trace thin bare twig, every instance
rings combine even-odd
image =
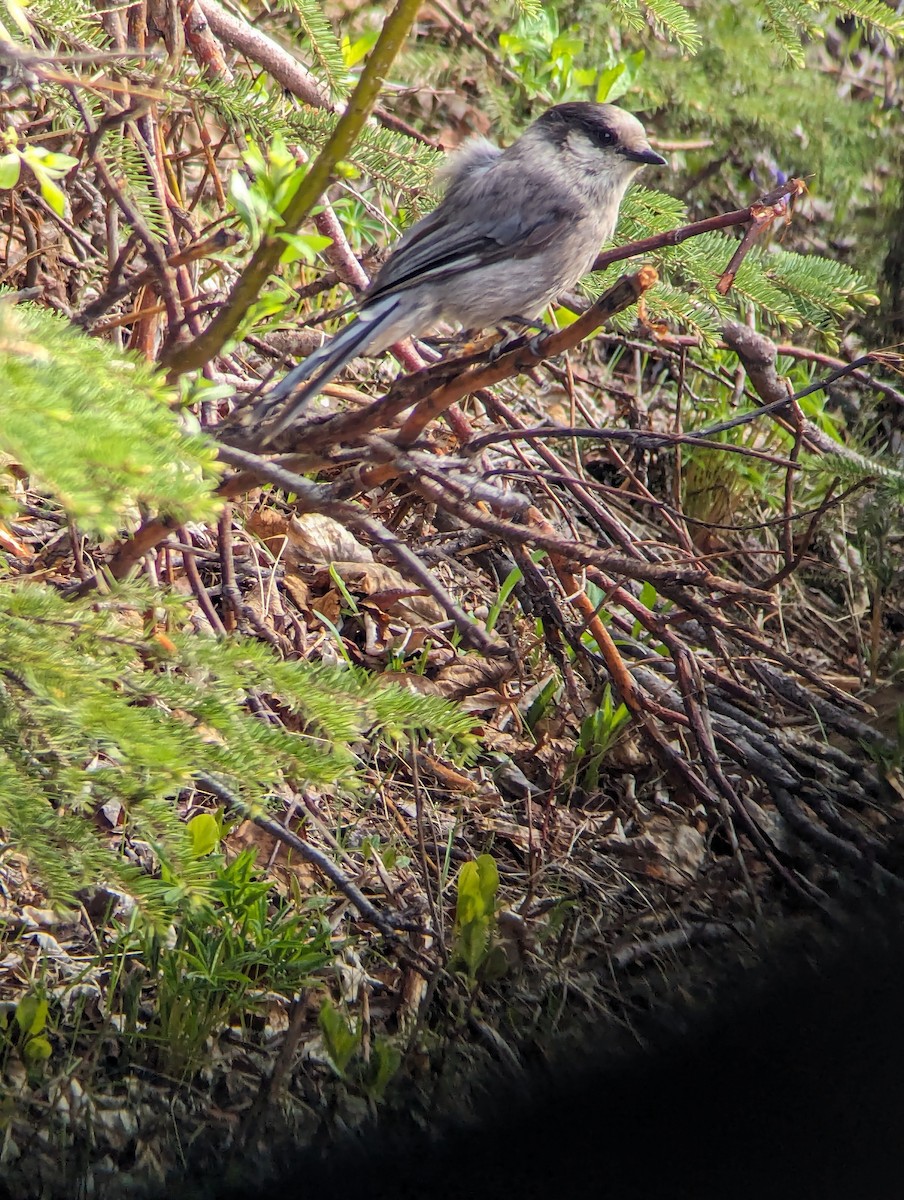
[[[807,189],[801,179],[792,179],[756,201],[746,208],[708,218],[631,243],[602,252],[594,262],[592,270],[599,271],[616,262],[680,244],[688,239],[702,234],[752,222],[759,210],[776,205],[784,198],[801,194]]]
[[[317,868],[354,906],[362,917],[376,928],[392,943],[398,942],[398,930],[407,928],[406,922],[396,922],[391,914],[385,914],[366,898],[357,886],[323,853],[293,833],[278,822],[252,809],[214,777],[202,773],[198,777],[198,783],[228,805],[233,810],[250,820],[257,826],[294,851],[302,858]]]

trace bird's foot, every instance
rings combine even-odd
[[[506,325],[522,330],[534,330],[538,335],[549,336],[555,332],[553,328],[541,320],[534,318],[527,318],[517,314],[513,314],[506,317],[501,324],[503,328]]]
[[[535,356],[542,357],[542,342],[556,331],[540,320],[526,318],[519,315],[506,316],[505,321],[496,326],[502,336],[492,349],[489,358],[490,362],[496,361],[502,355],[524,344]],[[532,330],[536,331],[532,338],[526,339],[523,330]],[[513,328],[518,331],[513,333]]]

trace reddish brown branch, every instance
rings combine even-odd
[[[592,267],[594,271],[602,270],[613,263],[639,255],[647,254],[659,249],[677,245],[693,237],[706,233],[748,223],[756,219],[757,212],[764,208],[775,205],[788,196],[802,194],[806,189],[802,179],[793,179],[745,208],[703,220],[619,247],[608,250],[598,255]]]
[[[723,327],[723,335],[727,344],[738,356],[756,393],[764,402],[767,411],[779,411],[796,399],[824,387],[828,381],[812,385],[792,395],[786,379],[776,371],[777,346],[770,339],[747,326],[728,320]],[[840,444],[825,433],[813,422],[801,417],[801,429],[806,441],[810,447],[824,453],[831,453],[848,459],[869,470],[874,470],[876,466],[865,457]],[[704,438],[761,415],[753,412],[701,432],[698,436]],[[854,370],[857,364],[850,364],[832,375],[837,377]]]
[[[778,218],[786,215],[789,209],[788,198],[783,198],[773,205],[753,205],[750,223],[741,241],[716,285],[716,291],[725,296],[732,286],[738,270],[746,255],[763,232]]]
[[[310,72],[288,51],[266,34],[229,12],[214,0],[196,0],[196,6],[201,9],[213,33],[227,45],[239,50],[262,67],[287,90],[313,107],[334,110],[335,106]]]
[[[271,440],[275,448],[287,450],[303,440],[306,453],[321,451],[328,446],[361,439],[374,430],[388,427],[406,408],[426,402],[403,430],[402,437],[413,440],[415,428],[423,429],[429,421],[463,397],[535,367],[546,357],[572,348],[607,319],[635,301],[657,278],[654,269],[645,267],[635,275],[622,277],[572,325],[538,341],[519,340],[517,347],[488,365],[479,354],[479,365],[471,367],[471,359],[445,360],[398,381],[387,395],[362,410],[343,412],[319,422],[308,422],[299,430],[290,428]],[[224,428],[219,435],[232,444],[255,444],[261,436],[256,429],[268,408],[265,403],[238,415],[237,427]]]
[[[180,0],[180,8],[182,15],[186,43],[195,59],[208,78],[221,79],[227,83],[232,81],[233,74],[226,60],[219,42],[214,35],[202,6],[197,0]]]

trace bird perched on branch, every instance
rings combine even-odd
[[[613,105],[577,102],[552,106],[504,152],[483,138],[469,140],[439,173],[446,192],[440,204],[405,233],[363,297],[356,319],[291,371],[265,398],[268,406],[293,397],[267,435],[268,440],[286,428],[311,397],[317,394],[351,359],[367,350],[376,354],[405,337],[421,335],[442,319],[474,331],[509,319],[530,325],[545,307],[589,270],[602,244],[612,236],[623,196],[634,176],[645,165],[664,165],[666,160],[651,148],[642,125],[633,115]]]

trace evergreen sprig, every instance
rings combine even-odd
[[[147,167],[143,156],[135,142],[123,134],[122,129],[113,129],[106,134],[101,144],[101,152],[111,168],[113,177],[121,181],[150,231],[163,242],[166,238],[167,230],[163,204],[148,176]]]
[[[277,7],[294,15],[303,33],[318,68],[334,97],[340,98],[347,94],[347,87],[345,82],[346,70],[340,45],[331,25],[324,15],[322,0],[277,0]]]
[[[0,446],[86,530],[109,536],[123,527],[124,515],[138,507],[182,521],[209,519],[218,511],[211,486],[216,476],[214,448],[197,434],[188,433],[170,406],[174,394],[161,373],[139,358],[77,331],[62,318],[47,309],[0,302],[0,375],[4,382],[4,418],[0,432]]]
[[[84,50],[109,48],[110,40],[103,27],[100,10],[83,0],[32,0],[27,9],[28,20],[44,34],[49,48],[61,43],[70,47]]]
[[[881,0],[845,0],[841,3],[820,3],[815,0],[760,0],[749,7],[754,16],[760,17],[769,33],[788,59],[800,67],[805,63],[804,39],[819,35],[827,17],[836,18],[854,17],[868,32],[898,39],[904,37],[904,18]],[[688,11],[689,6],[673,0],[612,0],[612,7],[622,23],[633,31],[641,31],[649,21],[667,39],[673,41],[686,53],[693,55],[700,49],[703,40],[698,22]]]
[[[121,813],[123,838],[147,842],[181,886],[191,888],[195,860],[174,800],[199,777],[218,777],[249,811],[259,810],[268,793],[285,783],[327,785],[350,795],[360,788],[362,755],[368,744],[427,736],[465,758],[473,749],[472,720],[448,701],[379,682],[366,674],[334,667],[278,661],[265,646],[247,641],[217,641],[177,632],[162,638],[142,614],[164,608],[171,622],[179,620],[182,605],[145,586],[130,585],[99,601],[70,603],[44,587],[0,587],[0,828],[40,875],[56,903],[70,902],[78,888],[111,880],[146,903],[153,902],[153,890],[97,829],[94,819],[106,804]],[[248,708],[247,697],[263,694],[287,716],[284,724],[260,721]]]
[[[228,81],[221,78],[208,79],[182,67],[168,84],[168,91],[203,110],[210,108],[216,116],[236,132],[235,141],[240,144],[245,137],[258,142],[269,142],[277,133],[287,138],[291,133],[290,121],[295,110],[288,100],[276,89],[269,91],[250,78],[237,73]]]
[[[674,41],[687,53],[694,54],[700,45],[700,34],[696,23],[684,6],[674,0],[613,0],[612,6],[620,19],[627,27],[635,31],[643,30],[649,21],[667,38]]]
[[[765,326],[791,330],[802,328],[818,331],[829,345],[835,345],[837,323],[851,313],[877,302],[865,278],[845,264],[816,255],[803,255],[783,250],[780,246],[755,247],[742,261],[727,296],[715,287],[727,268],[738,241],[727,233],[713,231],[643,256],[658,268],[663,280],[644,298],[648,315],[686,329],[708,341],[718,338],[722,320],[751,308]],[[686,219],[684,205],[672,196],[635,186],[625,198],[614,242],[620,244],[652,236],[681,226]],[[594,297],[611,284],[625,266],[622,262],[584,283]],[[635,315],[631,309],[614,321],[616,328],[627,328]]]
[[[442,156],[430,147],[399,133],[372,124],[364,127],[348,159],[372,181],[395,188],[414,198],[429,188],[433,174]],[[300,141],[313,149],[323,144],[334,128],[337,120],[335,115],[322,110],[304,109],[294,114],[289,123],[290,132]]]
[[[802,38],[818,34],[817,13],[814,6],[807,0],[762,0],[762,8],[766,27],[788,59],[797,66],[803,66],[805,61]]]

